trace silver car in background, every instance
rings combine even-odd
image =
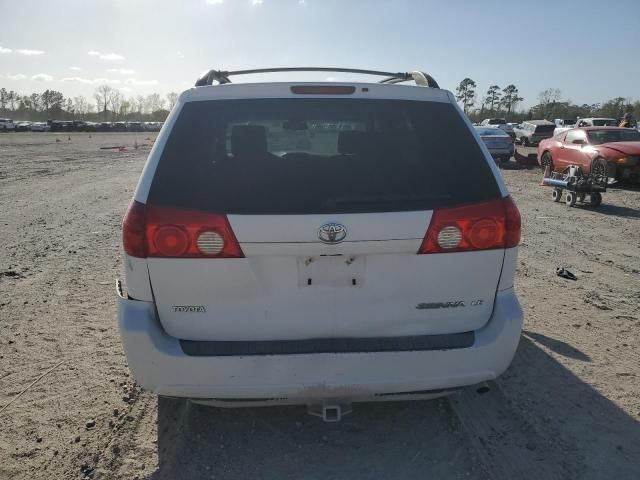
[[[30,125],[30,130],[33,132],[46,132],[50,131],[50,126],[45,122],[35,122]]]
[[[514,143],[510,135],[500,128],[496,127],[476,126],[475,128],[478,134],[484,142],[492,157],[500,163],[509,160],[514,155],[515,149]]]

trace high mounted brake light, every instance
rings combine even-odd
[[[354,86],[319,86],[300,85],[296,86],[291,86],[290,89],[292,93],[297,94],[317,94],[338,95],[342,95],[353,94],[356,90]]]
[[[498,249],[509,248],[517,246],[520,240],[521,226],[521,218],[517,208],[509,196],[495,201],[454,208],[438,210],[434,211],[429,227],[418,253],[423,254]]]
[[[244,255],[227,219],[226,215],[192,210],[188,210],[147,205],[134,201],[129,208],[123,222],[123,241],[125,252],[129,255],[141,258],[153,257],[174,258],[243,258]]]

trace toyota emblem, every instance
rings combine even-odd
[[[347,232],[346,227],[339,223],[331,222],[332,223],[327,223],[321,226],[318,232],[318,237],[323,243],[330,244],[336,244],[342,242],[346,238]]]

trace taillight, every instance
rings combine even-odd
[[[146,206],[140,202],[132,201],[129,206],[123,220],[122,231],[124,249],[127,255],[142,258],[146,258],[147,254],[145,234],[146,212]]]
[[[520,238],[521,223],[519,211],[509,196],[495,201],[454,208],[444,209],[434,211],[429,227],[418,253],[422,254],[497,249],[514,247],[518,245]]]
[[[521,237],[521,216],[517,207],[510,196],[503,199],[503,203],[505,207],[506,233],[505,242],[505,248],[510,248],[515,247],[519,244]]]
[[[139,257],[188,258],[243,258],[244,255],[227,219],[226,215],[199,211],[162,207],[150,205],[146,206],[134,201],[130,206],[123,223],[123,240],[125,251],[128,255]]]

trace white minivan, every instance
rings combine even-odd
[[[210,72],[181,95],[163,127],[148,158],[123,223],[127,291],[118,281],[120,331],[129,366],[139,385],[154,393],[221,406],[306,404],[329,420],[338,418],[353,401],[430,398],[497,377],[508,367],[516,351],[522,326],[522,312],[513,287],[521,218],[487,149],[457,105],[454,96],[422,72],[397,73],[341,69],[337,71],[389,76],[380,83],[333,82],[229,83],[230,75],[274,71]],[[415,79],[417,86],[395,84]]]

